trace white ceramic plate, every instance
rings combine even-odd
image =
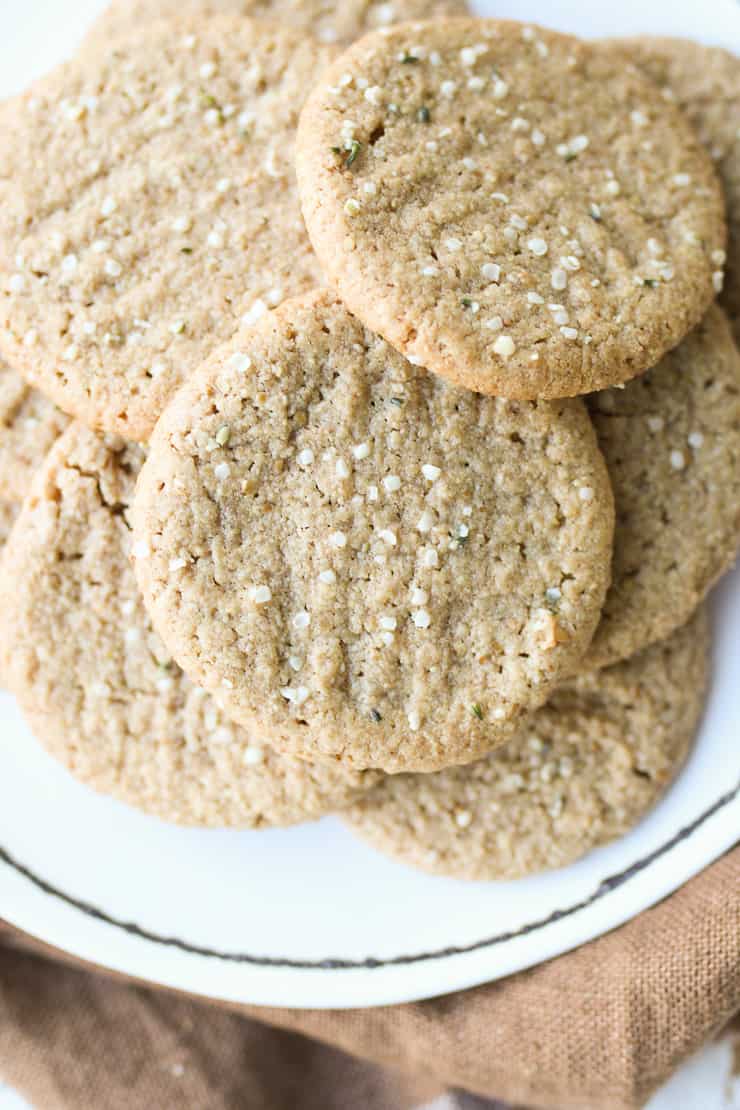
[[[427,877],[388,861],[353,839],[334,818],[293,830],[256,833],[205,832],[170,828],[96,795],[72,781],[34,742],[9,697],[0,694],[0,916],[35,936],[80,957],[140,978],[222,999],[277,1006],[354,1007],[413,1000],[483,983],[538,963],[606,932],[666,896],[738,841],[740,829],[740,571],[724,583],[716,599],[715,683],[701,733],[684,772],[666,797],[633,834],[567,869],[515,883],[469,884]],[[575,0],[489,2],[477,5],[481,13],[519,16],[584,33],[678,32],[740,49],[740,9],[731,0],[622,2],[616,7]],[[70,0],[10,4],[4,0],[0,48],[0,93],[14,91],[70,50],[99,4],[78,0],[79,23],[70,20]]]

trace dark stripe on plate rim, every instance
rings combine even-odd
[[[226,952],[194,944],[177,937],[157,934],[133,922],[127,922],[112,916],[92,904],[68,894],[42,878],[16,859],[5,849],[0,846],[0,860],[13,869],[40,890],[94,919],[151,943],[176,949],[191,955],[217,959],[225,962],[257,966],[321,971],[372,970],[385,967],[409,965],[466,954],[499,945],[511,940],[530,935],[590,907],[618,889],[631,879],[692,835],[712,817],[740,796],[740,780],[734,788],[718,798],[713,805],[655,850],[623,870],[604,879],[592,894],[567,908],[555,910],[545,917],[526,924],[516,929],[497,934],[464,946],[453,946],[434,951],[403,955],[381,959],[370,957],[360,960],[329,957],[319,960],[302,960],[285,957],[262,956],[236,952]]]

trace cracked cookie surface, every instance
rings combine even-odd
[[[600,46],[539,28],[492,20],[452,20],[404,26],[363,38],[325,70],[302,112],[296,151],[299,186],[306,224],[328,281],[356,315],[408,357],[455,382],[481,392],[517,398],[572,396],[624,382],[653,365],[698,322],[715,295],[716,254],[725,248],[724,204],[711,161],[688,122],[643,76]]]
[[[293,163],[294,132],[305,93],[333,52],[307,36],[261,23],[226,16],[152,25],[145,35],[86,51],[3,106],[2,165],[0,172],[0,346],[8,362],[63,409],[93,427],[137,441],[145,440],[170,394],[217,344],[285,298],[314,286],[318,270],[300,214]]]
[[[374,847],[399,860],[439,875],[478,880],[513,879],[568,865],[596,847],[626,834],[661,796],[683,762],[698,726],[709,678],[709,621],[703,609],[687,626],[629,661],[566,685],[534,715],[513,741],[478,763],[425,776],[391,776],[342,815],[351,829]]]
[[[37,478],[3,557],[0,650],[4,677],[39,740],[76,778],[95,789],[171,822],[200,826],[262,827],[311,820],[348,803],[378,778],[336,766],[317,766],[273,752],[257,734],[232,725],[215,699],[193,685],[182,673],[149,623],[130,564],[130,503],[143,454],[140,449],[72,425],[55,447]]]
[[[218,692],[229,713],[248,727],[256,727],[280,749],[363,767],[428,770],[474,759],[503,741],[582,656],[595,629],[609,577],[613,520],[612,489],[583,403],[507,402],[458,389],[412,365],[348,313],[332,294],[319,291],[290,303],[216,353],[179,393],[160,420],[137,489],[134,510],[136,572],[153,621],[180,664],[200,685]]]

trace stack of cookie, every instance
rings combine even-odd
[[[150,5],[118,0],[73,59],[2,110],[6,168],[0,186],[1,503],[23,502],[0,563],[1,672],[40,741],[83,782],[166,820],[202,826],[257,827],[292,824],[335,811],[381,851],[431,871],[474,879],[510,878],[565,864],[633,827],[671,781],[693,741],[708,683],[709,629],[703,599],[734,558],[740,534],[740,358],[731,327],[740,335],[740,61],[718,50],[662,40],[598,44],[511,22],[460,18],[461,2],[328,5],[324,0],[232,0]]]

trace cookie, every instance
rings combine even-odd
[[[40,741],[79,781],[166,820],[190,825],[256,827],[293,824],[341,807],[377,780],[377,776],[353,772],[337,765],[320,767],[273,753],[257,734],[232,726],[215,699],[193,686],[174,663],[148,622],[130,565],[129,505],[142,459],[141,449],[118,440],[105,440],[74,424],[58,442],[37,478],[2,558],[0,647],[4,677]]]
[[[699,321],[714,296],[715,255],[725,246],[722,194],[708,155],[677,108],[658,97],[652,84],[601,47],[538,28],[487,20],[455,20],[401,27],[363,38],[322,74],[302,113],[297,145],[299,189],[307,226],[327,279],[354,313],[409,358],[470,389],[515,398],[549,398],[581,394],[626,381],[653,365]]]
[[[383,853],[432,873],[474,880],[513,879],[570,864],[593,849],[627,833],[660,797],[686,756],[700,718],[708,681],[709,623],[703,610],[688,626],[629,661],[561,689],[508,745],[473,766],[450,769],[428,776],[391,776],[342,815],[352,830]]]
[[[294,131],[305,93],[330,56],[330,49],[297,32],[227,16],[185,23],[152,24],[146,34],[101,50],[89,48],[5,107],[0,151],[13,176],[0,177],[0,347],[9,363],[65,410],[91,426],[137,441],[146,439],[168,397],[214,346],[288,296],[313,286],[317,268],[300,215],[293,166]]]
[[[6,541],[18,512],[18,507],[15,502],[0,500],[0,545],[3,545]]]
[[[115,0],[94,24],[86,42],[106,40],[121,35],[154,19],[190,15],[195,16],[229,14],[276,21],[283,26],[295,27],[327,43],[348,43],[371,30],[408,20],[427,19],[467,14],[468,9],[465,0],[394,0],[390,3],[365,0],[183,0]]]
[[[54,404],[28,385],[24,379],[0,361],[0,499],[7,501],[21,501],[28,491],[32,477],[53,444],[67,425],[68,419]]]
[[[623,61],[634,63],[660,87],[664,99],[676,102],[691,121],[714,161],[723,185],[727,208],[729,238],[726,259],[719,248],[713,256],[714,278],[721,302],[732,319],[736,337],[740,340],[740,58],[725,50],[681,39],[644,37],[615,41],[613,47]]]
[[[600,623],[587,656],[587,663],[599,668],[624,659],[683,625],[717,579],[733,564],[740,539],[740,356],[724,313],[715,305],[697,328],[655,368],[622,389],[607,390],[589,397],[587,402],[607,464],[615,497],[616,521],[612,582]]]
[[[583,403],[510,403],[457,389],[405,361],[384,340],[366,330],[331,294],[317,292],[283,307],[220,351],[181,390],[159,422],[138,485],[133,517],[137,576],[153,621],[178,662],[197,683],[219,694],[229,715],[289,753],[396,772],[469,762],[511,736],[525,712],[541,704],[564,673],[582,657],[598,620],[609,575],[614,506],[605,466]]]

